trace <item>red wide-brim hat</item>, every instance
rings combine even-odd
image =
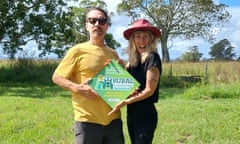
[[[161,34],[160,30],[156,27],[152,26],[150,22],[144,19],[138,19],[140,20],[136,20],[133,24],[133,25],[123,32],[124,38],[128,40],[129,40],[130,35],[134,32],[137,31],[149,31],[156,37],[154,38],[158,38],[162,35]]]

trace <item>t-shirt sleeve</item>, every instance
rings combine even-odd
[[[109,47],[107,47],[109,51],[113,57],[115,59],[119,59],[121,57],[119,57],[117,52],[113,49]]]
[[[55,73],[65,78],[69,78],[67,79],[71,78],[73,73],[74,73],[76,64],[76,57],[74,56],[76,52],[74,49],[69,49],[69,50],[65,56],[62,60],[57,67],[55,71]]]
[[[155,52],[151,52],[148,56],[146,60],[146,68],[148,69],[152,67],[156,67],[159,69],[160,75],[162,72],[162,65],[161,60],[159,54]]]

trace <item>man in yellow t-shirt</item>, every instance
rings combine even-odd
[[[110,59],[114,59],[118,60],[119,58],[116,52],[112,49],[105,45],[104,40],[105,35],[108,28],[108,17],[107,13],[103,10],[98,8],[89,8],[86,14],[86,28],[89,33],[90,37],[89,41],[82,43],[76,45],[69,49],[66,55],[60,63],[56,69],[52,77],[53,82],[63,88],[72,92],[72,103],[74,111],[74,115],[75,125],[74,124],[75,142],[77,144],[123,144],[124,142],[122,127],[121,115],[120,111],[117,112],[109,116],[108,113],[112,110],[110,106],[93,90],[90,87],[87,83],[89,79],[93,77],[103,68],[105,63]]]

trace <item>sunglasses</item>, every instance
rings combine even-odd
[[[97,21],[99,23],[97,24],[103,25],[107,23],[107,19],[105,18],[88,18],[87,22],[89,22],[91,24],[95,25]]]

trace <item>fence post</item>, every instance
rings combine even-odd
[[[170,66],[169,77],[171,81],[172,79],[172,63]]]
[[[206,84],[208,81],[208,66],[209,65],[205,64],[205,68],[204,77],[204,83]]]

